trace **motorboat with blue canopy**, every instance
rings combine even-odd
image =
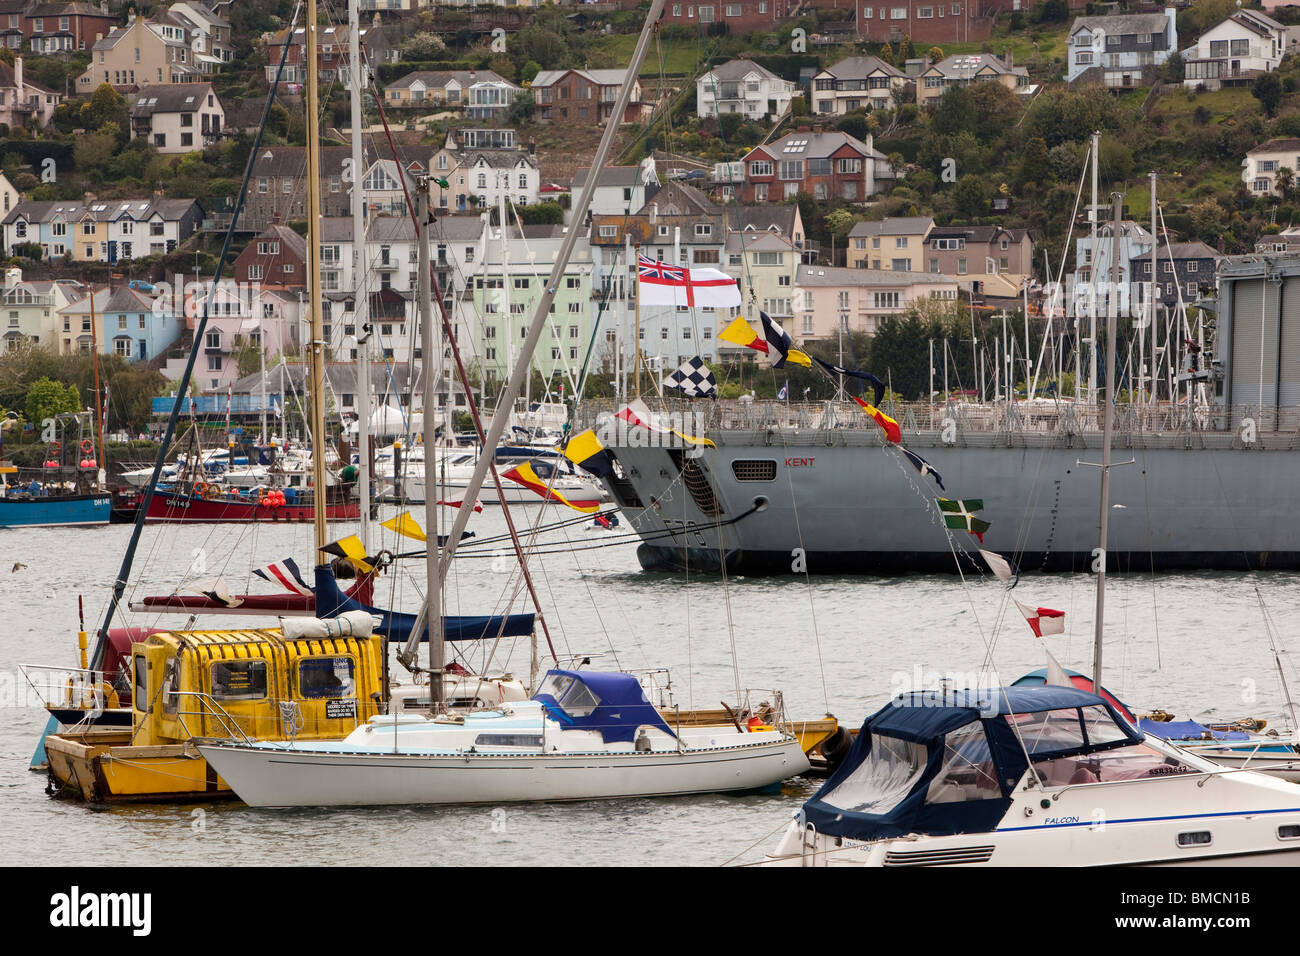
[[[644,726],[654,727],[672,736],[676,735],[646,698],[641,683],[629,673],[562,670],[548,670],[532,699],[541,702],[550,717],[569,729],[599,731],[605,743],[632,742],[638,728]]]
[[[901,695],[867,719],[844,762],[802,809],[806,822],[820,833],[860,840],[875,840],[920,833],[933,835],[984,832],[995,829],[1011,805],[1013,791],[1031,766],[1141,744],[1145,737],[1101,697],[1069,686],[1013,686],[955,691],[919,691]]]

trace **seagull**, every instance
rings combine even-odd
[[[15,573],[22,569],[26,569],[28,566],[20,562],[15,562],[11,570],[11,573]]]

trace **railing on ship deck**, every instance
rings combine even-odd
[[[950,421],[961,434],[1071,436],[1102,433],[1100,406],[1041,400],[1033,403],[1020,402],[968,403],[883,402],[880,410],[898,421],[904,433],[942,432]],[[645,400],[656,414],[679,416],[672,425],[689,432],[692,426],[710,434],[718,431],[755,432],[769,429],[806,431],[879,430],[855,403],[834,401],[799,403],[767,401],[663,399],[650,396]],[[1118,440],[1132,435],[1232,434],[1248,445],[1252,434],[1274,446],[1279,437],[1293,443],[1300,432],[1300,407],[1189,405],[1164,402],[1146,406],[1117,405],[1113,427]],[[584,401],[577,410],[576,430],[595,427],[623,406],[608,398]]]

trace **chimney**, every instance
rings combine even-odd
[[[651,204],[651,210],[649,218],[649,223],[654,226],[657,223],[658,213],[658,205],[656,201]]]
[[[868,133],[865,140],[865,144],[867,147],[868,151],[874,151],[874,136],[872,133]]]
[[[807,133],[811,131],[809,126],[803,125],[805,126],[799,126],[796,131],[802,133]]]
[[[536,143],[535,138],[530,137],[528,144],[528,153],[530,157],[535,156],[536,147]]]
[[[816,134],[821,134],[823,131],[823,125],[820,123],[815,123],[812,130]]]
[[[13,67],[14,79],[16,90],[16,97],[18,102],[22,103],[24,86],[23,73],[23,58],[19,56],[15,58]]]
[[[1009,70],[1014,67],[1014,53],[1011,49],[1007,49],[1004,54],[1005,64]]]
[[[83,195],[83,202],[88,205],[96,201],[98,197],[94,194],[86,191]]]
[[[164,191],[160,189],[153,190],[153,199],[155,202],[162,201],[165,197]]]

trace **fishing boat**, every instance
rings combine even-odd
[[[766,862],[782,865],[951,866],[1294,865],[1300,858],[1300,788],[1251,771],[1233,771],[1137,730],[1102,697],[1071,687],[1043,686],[919,692],[900,695],[867,719],[843,764],[796,814]]]
[[[196,481],[188,484],[160,488],[150,501],[145,512],[145,523],[192,523],[313,522],[316,511],[315,499],[310,489],[263,487],[245,490],[238,486],[227,486],[212,482]],[[327,521],[352,521],[360,518],[361,506],[351,495],[351,485],[342,484],[327,487],[323,507]]]
[[[104,486],[104,476],[95,453],[95,442],[87,433],[87,413],[59,415],[50,424],[54,437],[48,442],[41,468],[27,470],[28,476],[24,477],[18,467],[3,462],[3,444],[0,442],[0,528],[79,526],[108,525],[113,507],[112,495]]]

